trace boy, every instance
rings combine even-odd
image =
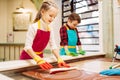
[[[60,44],[61,48],[60,51],[60,55],[67,55],[78,56],[76,48],[77,45],[79,49],[78,53],[84,55],[85,53],[86,52],[82,50],[80,39],[78,35],[78,31],[76,27],[77,27],[77,26],[81,21],[80,16],[78,14],[74,13],[73,13],[71,14],[70,14],[68,18],[67,23],[63,25],[60,29],[60,40],[61,38]]]

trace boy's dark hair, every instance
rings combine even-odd
[[[79,15],[75,13],[73,13],[69,15],[68,19],[72,21],[77,20],[79,24],[81,21],[81,19]]]

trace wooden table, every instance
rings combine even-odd
[[[92,59],[94,60],[88,60],[80,61],[72,63],[70,63],[71,66],[75,66],[79,68],[81,70],[89,71],[93,72],[97,72],[98,73],[103,70],[110,69],[108,68],[112,65],[118,64],[120,62],[114,62],[114,63],[109,61],[101,60],[97,59],[99,60],[96,59]]]
[[[120,78],[120,76],[108,76],[100,75],[99,72],[103,70],[109,69],[110,66],[113,65],[112,61],[111,63],[110,60],[106,60],[102,59],[104,60],[98,59],[90,59],[92,60],[87,60],[74,62],[69,64],[70,66],[74,66],[78,68],[80,70],[72,70],[59,73],[54,74],[50,74],[46,71],[40,70],[41,69],[30,70],[23,72],[24,75],[38,79],[43,80],[94,80],[92,79],[97,80],[119,80]],[[118,64],[120,62],[115,62],[114,64]]]

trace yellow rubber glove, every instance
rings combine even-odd
[[[53,66],[38,56],[37,55],[34,59],[37,63],[39,66],[40,67],[44,70],[48,70],[52,68]]]
[[[57,59],[58,63],[58,67],[71,67],[65,63],[62,58],[59,58]]]

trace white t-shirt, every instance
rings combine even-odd
[[[27,51],[28,49],[32,49],[32,47],[33,41],[37,32],[38,27],[38,23],[35,23],[31,24],[28,28],[28,30],[26,36],[26,40],[24,50]],[[52,50],[53,49],[57,49],[57,47],[55,42],[54,35],[52,27],[50,27],[50,37],[49,44]],[[47,31],[47,25],[44,23],[42,19],[40,19],[40,29],[45,31],[46,29]],[[42,40],[42,37],[41,38]]]

